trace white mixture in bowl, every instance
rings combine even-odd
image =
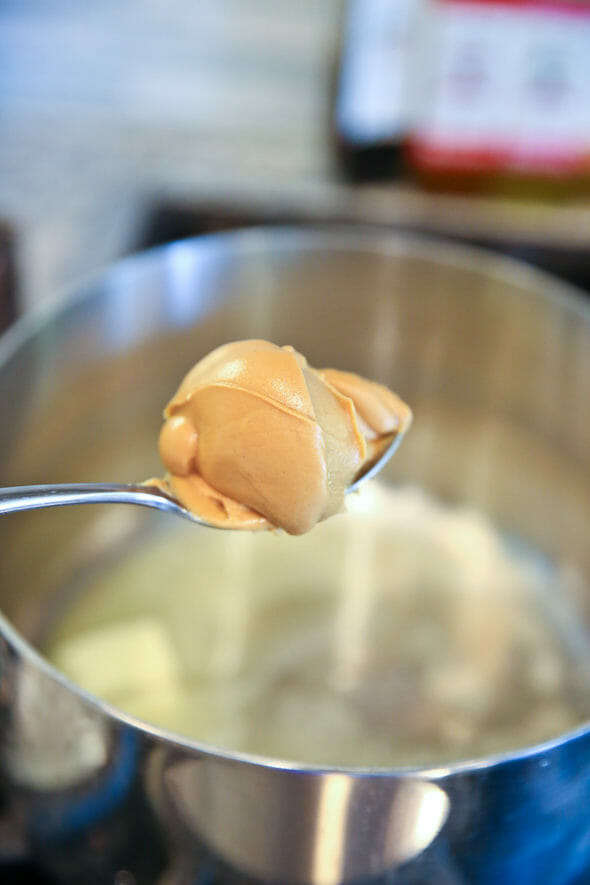
[[[302,537],[213,531],[165,521],[162,532],[95,578],[69,607],[45,646],[49,658],[76,682],[127,713],[192,738],[226,748],[309,763],[372,766],[437,764],[525,746],[553,737],[583,721],[590,711],[590,655],[568,602],[570,577],[501,536],[484,517],[470,509],[443,506],[416,489],[395,489],[374,481],[349,501],[349,514],[334,517]]]

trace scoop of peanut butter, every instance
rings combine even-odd
[[[246,340],[223,345],[199,361],[189,372],[166,407],[159,442],[160,455],[168,473],[164,481],[181,504],[214,525],[238,529],[280,528],[293,535],[308,532],[315,524],[342,510],[347,488],[391,440],[408,428],[412,416],[409,407],[387,388],[351,373],[331,369],[317,370],[309,366],[305,358],[291,347],[281,347],[262,340]]]

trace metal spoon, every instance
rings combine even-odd
[[[149,485],[133,484],[84,483],[78,484],[35,485],[0,488],[0,514],[12,513],[29,510],[77,504],[104,503],[131,504],[155,508],[175,515],[204,526],[218,528],[187,509],[175,498],[158,487]],[[395,435],[376,460],[368,464],[347,489],[347,494],[356,490],[365,482],[377,474],[391,457],[399,445],[403,437],[402,433]]]

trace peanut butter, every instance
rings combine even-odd
[[[404,433],[411,421],[411,409],[386,387],[353,374],[332,369],[316,370],[309,366],[305,358],[291,347],[280,347],[258,339],[224,344],[198,362],[187,375],[166,408],[158,447],[167,472],[165,483],[182,504],[214,525],[239,529],[280,528],[293,535],[305,533],[322,520],[342,510],[347,488],[396,434]]]

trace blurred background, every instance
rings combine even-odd
[[[360,222],[450,236],[522,257],[590,289],[587,256],[590,230],[590,4],[531,0],[206,0],[197,4],[181,0],[2,0],[0,14],[0,325],[121,255],[168,240],[243,224]]]

